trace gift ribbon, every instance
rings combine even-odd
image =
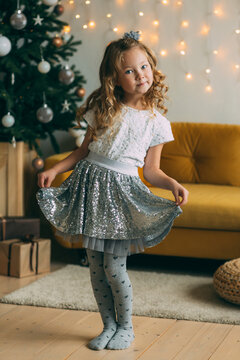
[[[38,270],[39,258],[39,242],[35,241],[36,245],[37,243],[36,256],[36,274],[38,274]]]
[[[31,243],[30,254],[30,267],[31,271],[34,271],[33,266],[33,253],[34,243],[38,244],[37,245],[36,254],[36,274],[38,274],[38,257],[39,245],[37,241],[34,241],[34,237],[31,235],[29,235],[15,242],[10,244],[9,246],[8,261],[8,276],[10,276],[10,269],[11,261],[12,247],[14,244],[22,242],[27,243]]]
[[[26,237],[24,238],[26,242],[31,241],[32,245],[31,247],[31,251],[33,252],[33,248],[35,242],[36,245],[36,266],[35,273],[38,274],[39,256],[39,242],[35,240],[34,236],[32,235],[26,235],[28,236],[24,236]],[[33,272],[32,259],[32,253],[31,254],[31,262],[30,267],[31,265],[31,269]]]

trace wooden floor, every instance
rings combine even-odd
[[[135,340],[131,347],[125,350],[112,351],[108,350],[96,351],[90,350],[86,345],[91,339],[99,334],[102,328],[99,314],[92,312],[65,310],[27,306],[0,304],[0,360],[93,360],[97,359],[116,360],[147,360],[240,360],[240,326],[227,325],[168,319],[152,318],[137,316],[132,317],[135,333]],[[41,277],[41,276],[19,279],[0,276],[0,297]],[[60,266],[55,263],[52,267],[52,271]]]

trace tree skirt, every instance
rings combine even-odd
[[[228,303],[219,297],[214,291],[212,277],[206,276],[175,274],[171,274],[152,271],[127,270],[133,286],[133,315],[199,321],[227,324],[240,324],[239,306]],[[0,302],[5,303],[69,309],[92,311],[98,311],[90,283],[89,269],[76,265],[68,265],[63,268],[47,275],[34,282],[3,297]]]

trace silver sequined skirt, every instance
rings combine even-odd
[[[88,157],[78,162],[73,172],[58,188],[41,188],[37,193],[37,199],[42,212],[49,221],[68,242],[78,242],[81,237],[83,247],[98,251],[102,251],[121,256],[134,254],[144,251],[145,248],[155,246],[163,240],[170,230],[174,220],[183,211],[174,202],[154,195],[142,182],[137,173],[137,169],[122,163],[111,160],[90,152]]]

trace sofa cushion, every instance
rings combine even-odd
[[[175,141],[165,144],[163,148],[160,168],[168,175],[174,178],[180,182],[189,183],[200,183],[226,185],[240,186],[240,168],[239,164],[240,158],[240,125],[205,123],[195,123],[177,122],[171,124]]]
[[[45,159],[44,170],[48,170],[49,169],[60,161],[62,160],[71,154],[71,152],[64,152],[66,153],[55,154]],[[56,176],[56,177],[52,183],[52,185],[50,186],[56,187],[60,186],[64,180],[68,178],[68,177],[71,173],[71,171],[67,171],[69,172],[62,173]]]
[[[175,219],[174,226],[177,227],[206,229],[219,230],[227,230],[240,231],[240,187],[219,185],[197,184],[189,184],[187,183],[182,185],[189,191],[189,200],[187,204],[182,207],[183,213]],[[150,187],[151,192],[156,195],[173,200],[175,199],[170,191],[154,187]]]

